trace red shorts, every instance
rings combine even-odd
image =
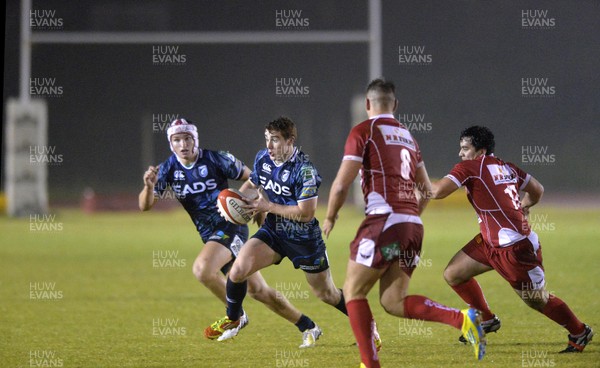
[[[542,250],[537,235],[533,232],[526,238],[506,247],[493,247],[486,243],[480,233],[463,247],[462,251],[475,260],[494,269],[517,290],[537,290],[542,288],[545,284],[545,276],[542,261]]]
[[[383,268],[396,260],[400,262],[401,269],[410,276],[418,264],[424,232],[422,224],[414,222],[405,222],[401,220],[420,221],[420,217],[400,214],[383,214],[381,215],[368,215],[359,227],[355,238],[350,245],[350,259],[371,268]]]

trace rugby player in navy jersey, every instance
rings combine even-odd
[[[159,197],[170,187],[173,192],[190,216],[205,245],[193,264],[193,272],[197,279],[225,304],[225,276],[219,272],[227,273],[232,263],[248,237],[248,227],[235,225],[224,220],[218,213],[216,202],[219,192],[228,187],[228,179],[244,181],[249,178],[250,170],[239,160],[229,153],[209,150],[199,148],[197,127],[184,119],[175,119],[167,130],[170,147],[174,154],[158,166],[150,166],[143,176],[144,187],[139,196],[139,208],[143,211],[150,210]],[[301,320],[304,322],[307,318],[299,311],[281,294],[267,285],[261,274],[257,272],[248,278],[248,289],[251,296],[285,319],[296,324]],[[223,330],[214,325],[205,329],[205,336],[210,339],[216,339],[222,336]],[[248,322],[247,316],[243,310],[237,330],[243,328]]]
[[[279,264],[285,256],[289,258],[295,268],[304,271],[307,281],[315,295],[324,302],[333,306],[347,315],[343,293],[334,284],[329,267],[326,249],[318,222],[314,215],[317,205],[318,189],[321,183],[321,178],[306,154],[294,146],[297,136],[295,124],[289,118],[281,117],[265,125],[266,148],[258,152],[250,178],[241,187],[242,191],[249,188],[258,189],[258,199],[248,201],[246,208],[254,212],[262,226],[246,243],[233,264],[227,279],[227,318],[217,321],[223,329],[235,329],[242,321],[243,312],[242,303],[245,297],[247,281],[259,270],[273,264]],[[314,322],[308,319],[299,321],[303,336],[302,348],[314,346],[322,331]],[[374,340],[376,345],[381,345],[378,335]]]

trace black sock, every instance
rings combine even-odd
[[[232,282],[228,277],[227,279],[226,288],[227,310],[227,315],[229,319],[234,321],[239,319],[243,311],[242,308],[242,303],[247,291],[247,282],[237,283]]]
[[[300,332],[304,332],[305,330],[314,328],[315,327],[315,323],[307,316],[303,314],[302,315],[298,321],[298,322],[294,324],[297,326],[300,331]]]
[[[334,307],[343,313],[347,316],[348,316],[348,314],[345,303],[345,300],[342,289],[339,289],[341,294],[341,297],[340,302]]]

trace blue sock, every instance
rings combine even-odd
[[[303,314],[302,315],[298,321],[298,322],[294,324],[297,326],[300,331],[300,332],[304,332],[305,330],[314,328],[315,327],[315,323],[307,316]]]
[[[234,321],[238,320],[242,314],[242,303],[246,295],[247,289],[247,282],[237,283],[232,282],[229,278],[227,278],[226,289],[227,309],[226,309],[228,318]]]
[[[339,289],[341,294],[341,298],[339,303],[336,305],[334,307],[343,313],[347,316],[348,316],[348,314],[345,303],[345,300],[342,289]]]

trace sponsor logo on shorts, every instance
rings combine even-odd
[[[230,245],[230,248],[235,257],[237,257],[244,243],[241,238],[237,235],[235,235],[233,240]]]
[[[359,244],[356,258],[356,262],[365,265],[369,267],[372,266],[375,247],[375,244],[373,240],[366,238],[362,238]]]
[[[219,230],[210,236],[209,240],[225,240],[229,238],[229,235],[225,234],[223,231]]]

